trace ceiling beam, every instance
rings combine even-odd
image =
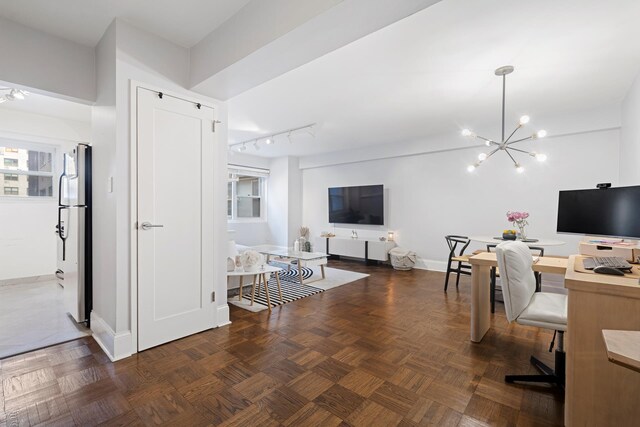
[[[254,0],[212,33],[190,49],[190,82],[192,90],[222,100],[226,100],[335,50],[434,4],[441,0]]]

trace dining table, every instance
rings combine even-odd
[[[529,238],[524,240],[518,239],[518,241],[522,241],[529,246],[537,246],[541,247],[554,246],[560,246],[566,244],[566,242],[559,240],[544,238]],[[489,244],[498,244],[508,240],[506,240],[499,236],[481,235],[474,236],[470,236],[469,239],[474,242]]]

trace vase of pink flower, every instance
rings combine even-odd
[[[528,224],[527,219],[529,216],[529,212],[514,212],[510,211],[506,214],[509,222],[510,222],[519,229],[520,233],[520,240],[526,240],[526,232],[525,228]]]

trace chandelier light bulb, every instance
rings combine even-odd
[[[246,145],[244,144],[240,146],[239,145],[238,150],[240,152],[242,152],[246,150]]]
[[[0,104],[5,102],[8,100],[4,97],[0,97]]]
[[[545,130],[540,130],[536,133],[536,137],[539,138],[543,138],[547,136],[547,131]]]
[[[516,170],[519,173],[523,173],[524,171],[524,167],[523,167],[518,163],[515,164]]]
[[[461,133],[462,133],[462,136],[468,137],[472,135],[472,132],[468,129],[464,128],[466,129],[463,129]]]
[[[547,155],[542,153],[539,153],[535,155],[536,160],[540,161],[538,162],[543,162],[547,160]]]
[[[491,146],[491,141],[486,141],[485,144],[487,147]]]
[[[487,154],[485,153],[481,153],[478,155],[478,159],[481,161],[483,161],[487,158]]]
[[[273,139],[271,138],[267,138],[265,142],[268,146],[269,145],[273,143]]]
[[[528,123],[529,123],[530,119],[531,118],[527,115],[524,115],[520,117],[519,121],[520,125],[524,125]]]
[[[14,90],[13,93],[14,98],[20,100],[24,100],[25,97],[23,92],[20,90]]]
[[[467,171],[471,173],[472,172],[476,169],[477,166],[474,164],[467,166]]]

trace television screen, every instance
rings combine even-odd
[[[559,232],[618,237],[640,238],[640,186],[614,188],[564,191],[560,191],[559,196],[557,230]]]
[[[384,220],[383,185],[371,185],[367,186],[343,187],[328,188],[329,204],[329,223],[357,224],[384,225]]]

